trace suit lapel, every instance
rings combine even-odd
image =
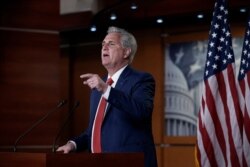
[[[131,70],[130,66],[127,66],[121,74],[116,84],[115,89],[120,90],[121,90],[125,83],[126,83],[128,76],[132,69]],[[111,105],[108,105],[108,107],[106,111],[105,118],[103,119],[105,119],[112,107]]]
[[[120,90],[123,86],[125,83],[127,79],[127,77],[131,71],[131,69],[128,65],[121,74],[119,78],[115,87],[116,89]]]

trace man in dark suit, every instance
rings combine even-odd
[[[98,76],[100,75],[88,73],[80,76],[83,80],[83,84],[88,85],[92,90],[90,102],[90,116],[88,128],[79,136],[74,138],[64,145],[58,148],[57,151],[62,151],[66,153],[88,149],[93,153],[118,152],[143,152],[145,160],[145,167],[156,167],[157,165],[156,155],[152,131],[152,114],[154,105],[155,83],[154,78],[148,73],[136,71],[129,66],[133,59],[137,49],[137,44],[133,35],[123,29],[115,27],[109,27],[108,32],[102,43],[101,57],[103,66],[107,69],[108,75],[103,80]]]

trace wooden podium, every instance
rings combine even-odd
[[[84,167],[140,167],[144,167],[144,157],[143,153],[105,153],[100,154],[78,153],[71,153],[67,154],[55,153],[34,153],[14,152],[0,152],[0,167]]]

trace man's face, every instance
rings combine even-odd
[[[106,69],[109,69],[116,70],[122,67],[126,64],[128,63],[128,52],[126,48],[123,48],[121,43],[120,42],[120,34],[118,33],[109,33],[104,39],[102,43],[102,54],[101,52],[102,63]]]

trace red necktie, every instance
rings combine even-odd
[[[101,129],[102,123],[104,116],[105,111],[107,102],[105,98],[102,97],[100,102],[98,110],[97,109],[96,117],[93,128],[93,137],[92,135],[93,139],[92,138],[93,145],[93,153],[101,153]],[[110,85],[112,85],[113,81],[112,78],[109,78],[106,83]]]

